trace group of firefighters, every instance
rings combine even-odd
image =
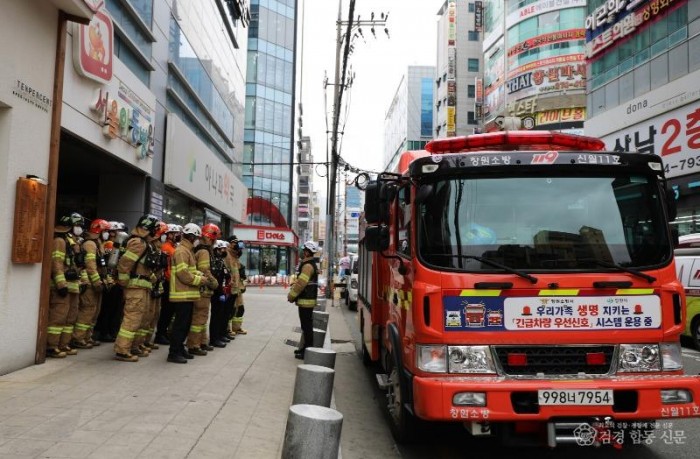
[[[244,310],[243,297],[246,287],[245,269],[239,261],[244,245],[234,235],[223,241],[219,226],[209,223],[201,227],[193,223],[184,225],[168,224],[151,215],[143,215],[130,233],[123,223],[96,219],[89,223],[77,212],[60,217],[55,227],[52,252],[49,317],[46,356],[59,359],[78,353],[77,349],[89,349],[103,342],[114,342],[115,360],[134,363],[162,345],[170,344],[167,361],[177,363],[185,363],[196,355],[205,356],[208,351],[224,347],[238,335],[247,333],[242,327]]]

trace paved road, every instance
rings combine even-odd
[[[346,417],[343,433],[343,458],[386,458],[391,457],[411,459],[438,458],[444,459],[461,458],[536,458],[597,459],[601,458],[632,459],[697,459],[700,455],[700,420],[674,420],[670,428],[661,428],[649,445],[623,447],[621,451],[608,447],[597,448],[569,447],[559,447],[553,450],[545,448],[509,448],[487,439],[473,439],[459,425],[449,424],[427,426],[421,435],[424,440],[412,445],[395,445],[391,439],[384,407],[384,396],[375,383],[373,372],[362,365],[359,352],[360,337],[355,313],[342,308],[349,336],[355,346],[352,363],[338,357],[343,366],[354,371],[354,382],[345,382],[340,386],[336,384],[336,404]],[[700,374],[700,353],[684,347],[684,362],[687,374]],[[364,415],[363,424],[367,427],[364,432],[358,432],[356,426],[348,427],[350,421],[345,411],[361,405]],[[379,449],[376,455],[360,447],[363,433],[365,441]],[[673,430],[673,440],[669,435],[668,430]],[[366,397],[371,397],[372,403],[367,402]],[[351,389],[347,384],[354,384]]]

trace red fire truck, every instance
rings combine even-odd
[[[661,159],[656,155],[604,151],[604,143],[596,138],[541,131],[507,131],[431,141],[424,151],[403,152],[396,173],[383,173],[366,184],[365,224],[360,248],[358,314],[362,335],[363,361],[380,366],[379,385],[386,390],[392,430],[397,442],[411,439],[417,420],[460,422],[474,435],[502,435],[506,438],[539,438],[552,447],[564,443],[588,444],[599,440],[603,427],[616,423],[700,416],[700,377],[684,375],[679,337],[684,328],[684,289],[676,278],[673,255],[674,237],[668,222],[675,218],[675,202],[667,187]]]

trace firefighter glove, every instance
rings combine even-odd
[[[64,287],[57,289],[57,293],[62,297],[66,297],[68,294],[68,289],[67,287]]]

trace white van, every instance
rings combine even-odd
[[[675,250],[675,254],[676,272],[679,279],[685,288],[686,298],[686,327],[683,334],[691,338],[695,348],[700,350],[700,233],[683,236],[679,237],[679,244]]]
[[[351,260],[351,268],[350,273],[351,273],[347,282],[346,304],[350,310],[357,310],[358,288],[358,255],[352,255]]]

